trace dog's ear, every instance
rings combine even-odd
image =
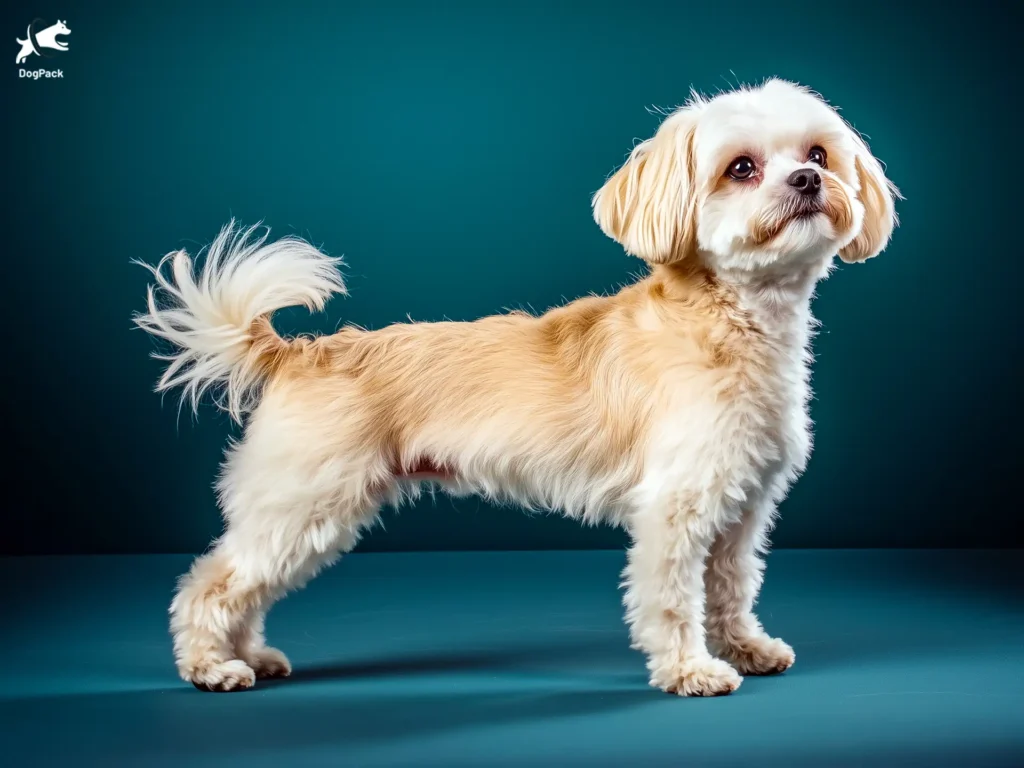
[[[840,251],[839,256],[844,262],[851,263],[861,262],[877,255],[886,247],[898,220],[895,210],[895,199],[903,199],[894,183],[888,180],[881,164],[873,155],[863,140],[851,128],[857,148],[854,161],[859,188],[856,195],[865,208],[864,222],[860,231],[854,240]]]
[[[622,245],[627,252],[651,263],[667,263],[680,260],[695,249],[696,235],[695,208],[693,191],[694,169],[693,148],[696,118],[688,109],[669,117],[655,135],[635,147],[626,163],[608,179],[592,200],[594,218],[604,233]]]

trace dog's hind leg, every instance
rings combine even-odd
[[[362,529],[372,522],[377,512],[377,500],[363,488],[359,461],[344,461],[329,455],[311,456],[306,444],[305,462],[295,462],[295,444],[277,437],[275,451],[248,439],[230,455],[220,487],[227,529],[212,551],[198,559],[181,581],[170,610],[176,662],[182,678],[210,691],[252,687],[257,676],[287,675],[291,668],[283,654],[264,645],[262,637],[263,617],[271,605],[289,591],[305,585],[318,571],[355,546]]]
[[[257,678],[285,677],[291,674],[291,665],[287,657],[282,651],[266,645],[264,634],[264,625],[265,615],[270,606],[266,605],[263,609],[255,612],[244,621],[234,640],[236,655],[252,668]]]
[[[257,672],[238,650],[238,643],[254,616],[263,614],[269,604],[288,590],[306,580],[336,555],[342,542],[329,541],[330,549],[318,551],[310,546],[308,534],[295,541],[274,540],[272,536],[256,542],[257,533],[229,529],[212,552],[199,558],[181,581],[171,608],[171,623],[176,661],[182,678],[209,690],[228,690],[253,686]]]
[[[170,610],[176,662],[182,678],[210,691],[251,687],[257,677],[287,675],[291,668],[284,654],[263,644],[262,630],[264,617],[271,605],[289,591],[304,586],[317,572],[354,547],[359,534],[342,523],[338,511],[293,510],[291,514],[301,513],[307,518],[305,527],[296,533],[231,526],[211,552],[197,559],[180,584]],[[357,517],[368,523],[377,510],[369,508]]]

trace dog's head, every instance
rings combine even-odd
[[[648,263],[669,263],[697,257],[713,270],[771,274],[826,261],[837,253],[846,262],[860,262],[883,251],[896,223],[894,200],[899,194],[859,135],[829,105],[804,87],[773,79],[760,87],[733,91],[708,100],[694,94],[690,103],[668,116],[653,137],[637,145],[626,162],[593,197],[594,217],[604,232]]]

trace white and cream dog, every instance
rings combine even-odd
[[[180,386],[193,405],[210,386],[220,390],[222,405],[245,426],[244,439],[231,446],[218,487],[227,530],[182,579],[170,610],[176,660],[182,678],[211,691],[251,687],[258,677],[289,674],[286,656],[263,643],[263,620],[272,604],[353,546],[384,504],[414,497],[425,480],[449,490],[556,510],[584,522],[606,521],[626,527],[632,541],[624,574],[626,616],[634,645],[645,653],[652,686],[683,695],[717,695],[735,691],[744,675],[779,673],[794,664],[793,648],[766,633],[752,609],[762,581],[765,541],[781,498],[806,465],[812,444],[808,413],[812,294],[836,255],[846,262],[862,262],[884,249],[894,228],[897,191],[858,134],[823,100],[800,86],[773,80],[708,99],[697,96],[669,116],[593,197],[593,212],[601,230],[651,267],[647,276],[613,296],[583,298],[538,316],[514,313],[469,322],[396,324],[373,332],[349,326],[328,337],[284,339],[271,326],[271,312],[294,304],[320,310],[332,294],[345,292],[336,261],[299,239],[268,240],[266,234],[227,226],[212,243],[198,272],[184,251],[170,253],[152,271],[156,281],[137,324],[176,347],[157,389]]]

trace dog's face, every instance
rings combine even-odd
[[[66,25],[65,21],[58,20],[54,26],[55,30],[55,35],[63,35],[70,34],[70,29]]]
[[[651,263],[666,263],[697,257],[713,270],[771,275],[826,263],[837,253],[846,262],[859,262],[876,255],[886,246],[895,224],[894,199],[898,194],[863,141],[829,105],[805,89],[776,79],[758,88],[735,91],[707,100],[698,97],[666,119],[654,137],[638,145],[628,160],[593,198],[595,218],[605,233],[623,245],[627,251]]]

